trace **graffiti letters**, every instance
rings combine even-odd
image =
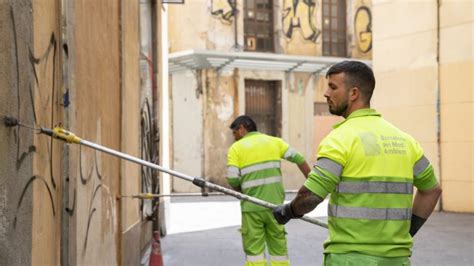
[[[355,14],[354,23],[354,30],[356,38],[357,46],[360,51],[364,53],[368,53],[372,48],[372,23],[371,12],[369,8],[365,6],[360,6],[357,10]]]
[[[54,114],[55,108],[50,103],[52,97],[56,96],[55,81],[57,44],[54,32],[50,36],[49,44],[42,56],[36,57],[29,47],[29,61],[35,77],[36,91],[40,97],[41,104],[39,105],[44,113],[50,113],[51,121],[51,126],[54,120]],[[45,178],[39,175],[35,175],[29,178],[23,189],[18,201],[16,212],[20,209],[27,190],[32,186],[33,182],[39,181],[47,190],[52,210],[52,216],[56,214],[54,194],[52,191],[56,189],[56,184],[53,172],[54,167],[53,162],[53,154],[54,152],[52,140],[49,140],[46,150],[47,152],[47,163],[51,187]],[[18,39],[14,12],[12,7],[10,7],[10,16],[12,25],[14,42],[16,73],[17,111],[16,118],[22,122],[21,111],[24,103],[20,87],[20,65],[19,61],[20,54],[18,48]],[[27,156],[37,151],[37,146],[29,146],[27,151],[21,151],[22,136],[21,131],[25,130],[18,127],[16,134],[17,156],[16,166],[18,170]],[[35,125],[38,125],[38,118],[34,99],[33,84],[29,83],[28,86],[29,99],[32,106],[32,116]],[[45,77],[46,83],[51,83],[51,88],[45,88],[40,82],[40,77]],[[47,64],[52,60],[52,71],[47,73]],[[15,214],[13,225],[16,228],[17,214]],[[47,95],[45,100],[41,95],[43,89]],[[39,74],[38,68],[42,68],[46,71]]]
[[[285,35],[288,39],[292,39],[295,31],[299,31],[304,39],[308,41],[315,42],[317,41],[322,31],[316,27],[316,0],[284,0],[282,17],[283,31]]]
[[[238,11],[236,7],[236,0],[211,0],[211,14],[219,19],[223,22],[228,24],[232,23],[233,19],[237,13]]]

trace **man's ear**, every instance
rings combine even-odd
[[[361,93],[359,88],[357,87],[352,87],[349,92],[349,98],[351,101],[355,101],[361,98]]]

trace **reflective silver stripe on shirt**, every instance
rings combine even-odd
[[[250,262],[254,262],[265,261],[265,259],[264,254],[259,254],[261,255],[253,255],[255,256],[250,255],[246,255],[246,261]]]
[[[284,156],[285,160],[286,159],[292,158],[295,154],[296,156],[296,151],[292,148],[290,146],[285,153]]]
[[[337,185],[336,190],[337,192],[342,193],[380,193],[403,194],[413,194],[413,184],[406,182],[380,182],[358,181],[342,181]]]
[[[332,205],[328,205],[328,216],[342,218],[366,219],[373,220],[410,220],[412,208],[373,208],[355,207],[351,207]]]
[[[232,166],[228,166],[227,169],[227,177],[234,178],[240,178],[240,169],[238,167]]]
[[[312,170],[312,171],[318,175],[318,176],[322,177],[326,176],[315,166],[317,165],[315,165]]]
[[[280,168],[280,162],[278,161],[270,161],[272,162],[267,162],[263,163],[255,164],[241,169],[241,175],[245,175],[253,172],[262,170],[276,168]]]
[[[327,158],[322,157],[318,159],[315,165],[321,168],[330,172],[331,173],[336,176],[340,176],[342,172],[343,166],[338,163],[334,161]]]
[[[248,181],[242,183],[241,186],[242,189],[245,189],[258,186],[280,182],[282,181],[282,177],[280,176],[272,176],[274,177],[270,177],[259,179]]]
[[[420,174],[428,167],[430,163],[428,159],[424,156],[422,156],[415,164],[413,168],[413,170],[414,176],[418,176]]]
[[[282,262],[287,261],[289,260],[288,256],[274,256],[270,255],[270,259],[271,261],[275,261]]]

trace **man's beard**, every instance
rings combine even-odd
[[[334,115],[341,116],[343,116],[346,112],[348,108],[348,106],[347,102],[345,102],[340,105],[331,107],[330,105],[329,108],[329,112]]]

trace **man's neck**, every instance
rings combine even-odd
[[[346,111],[342,116],[346,119],[354,112],[361,109],[365,109],[370,108],[370,104],[366,104],[360,101],[356,101],[358,102],[355,102],[351,105],[348,107]]]

